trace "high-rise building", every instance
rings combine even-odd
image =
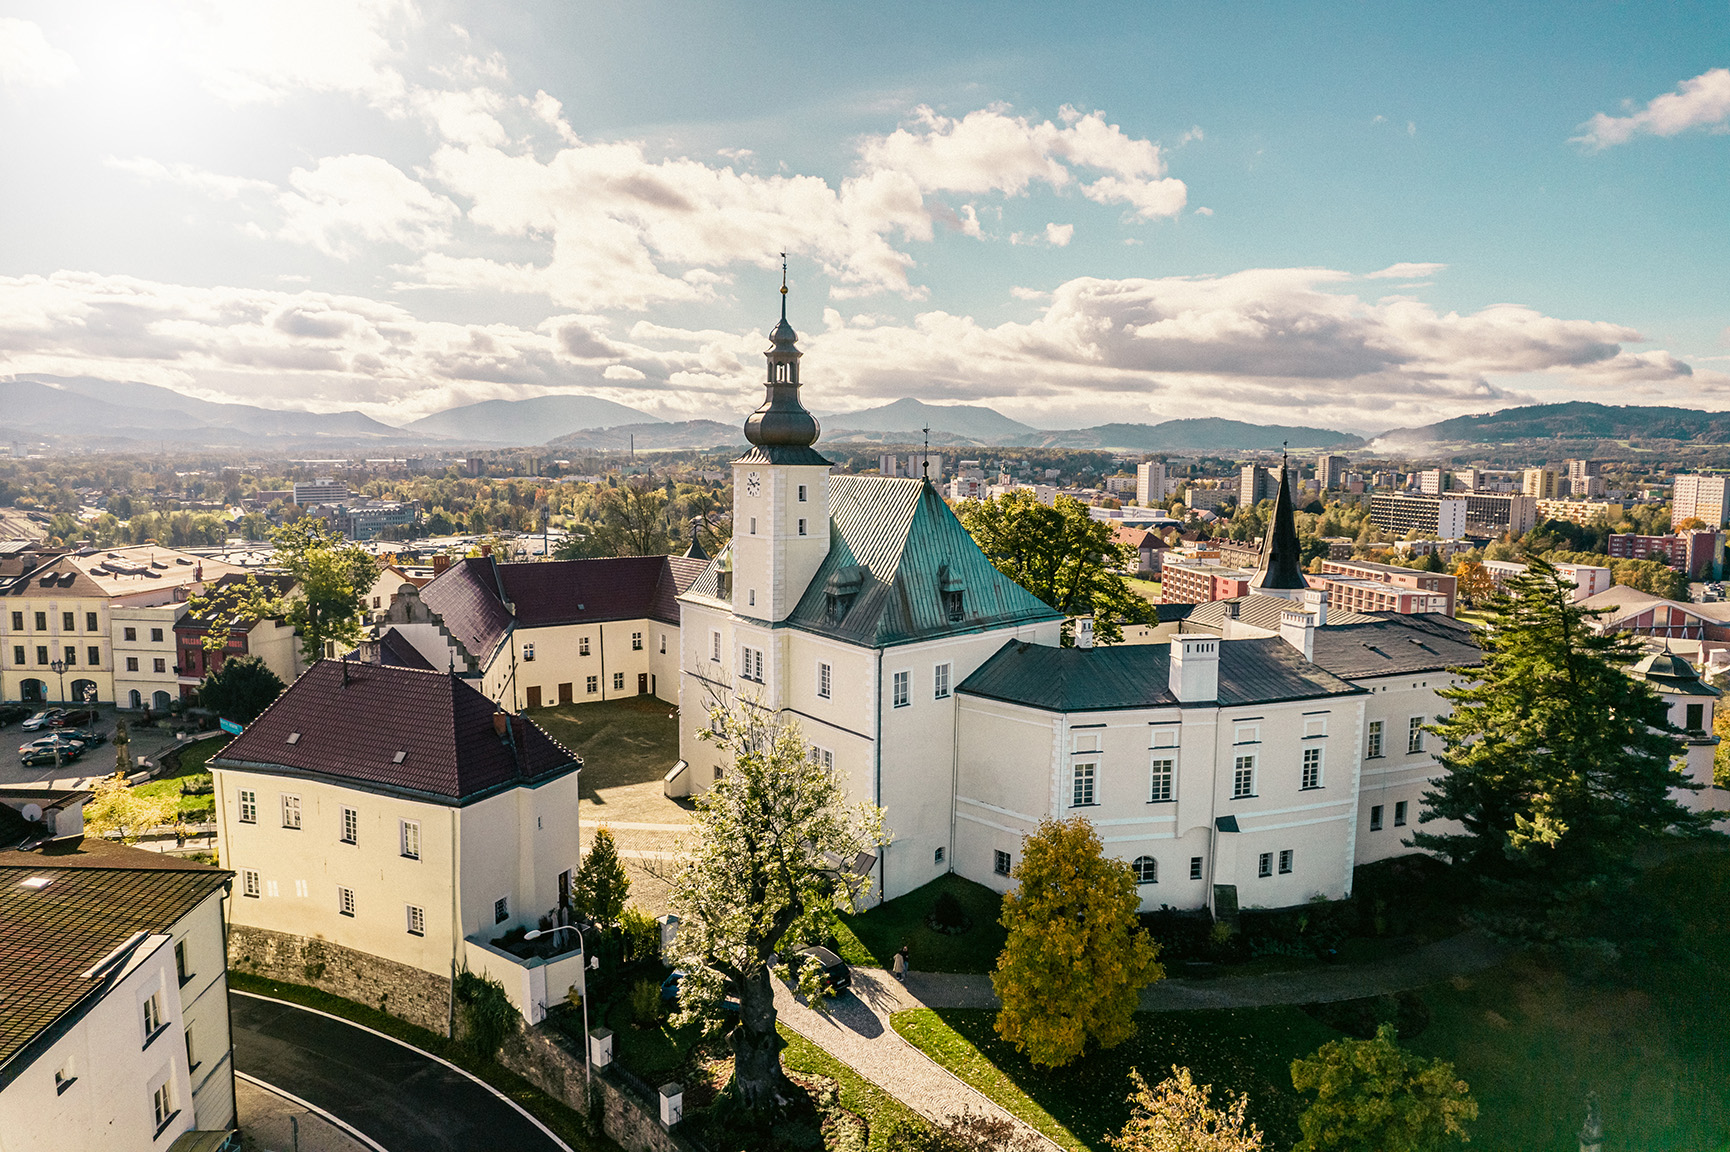
[[[1323,492],[1338,490],[1343,487],[1344,475],[1348,462],[1346,457],[1335,455],[1323,455],[1317,458],[1316,477],[1319,490]]]
[[[1725,526],[1730,508],[1730,476],[1679,475],[1675,477],[1672,493],[1672,528],[1693,517],[1703,521],[1708,528],[1717,529]]]
[[[1534,527],[1537,521],[1537,498],[1524,495],[1481,492],[1464,497],[1466,504],[1466,518],[1469,529],[1475,534],[1494,536],[1509,534],[1519,535]]]
[[[1164,502],[1169,494],[1167,470],[1164,462],[1143,462],[1137,466],[1136,481],[1136,503],[1143,507],[1150,507]]]
[[[1442,540],[1458,539],[1465,535],[1467,519],[1467,498],[1396,493],[1378,493],[1372,497],[1369,518],[1380,530],[1401,535],[1414,531],[1426,536]]]
[[[1449,482],[1448,473],[1440,469],[1431,469],[1420,472],[1418,476],[1418,488],[1420,493],[1428,495],[1442,495],[1448,490]]]
[[[1528,468],[1522,472],[1522,495],[1541,499],[1555,499],[1557,495],[1557,475],[1555,471],[1545,468]]]
[[[1272,470],[1260,465],[1249,464],[1242,467],[1240,475],[1238,506],[1242,508],[1252,507],[1264,499],[1271,499],[1277,491],[1277,475]]]

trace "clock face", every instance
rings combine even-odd
[[[750,472],[746,478],[746,489],[749,496],[757,496],[761,490],[761,478],[758,472]]]

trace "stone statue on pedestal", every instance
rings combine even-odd
[[[1603,1126],[1599,1098],[1595,1092],[1590,1092],[1586,1099],[1587,1115],[1579,1134],[1579,1142],[1580,1152],[1603,1152]]]

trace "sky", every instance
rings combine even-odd
[[[789,319],[800,333],[807,407],[850,412],[901,397],[985,405],[1042,428],[1215,416],[1373,432],[1514,405],[1574,400],[1730,409],[1730,4],[902,4],[380,0],[189,3],[0,0],[0,377],[80,376],[158,384],[206,399],[368,415],[396,426],[461,403],[567,392],[602,396],[665,419],[737,419],[756,405],[786,252]]]

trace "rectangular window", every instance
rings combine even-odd
[[[934,864],[942,864],[945,859],[945,846],[937,846],[934,852]]]
[[[175,1115],[172,1105],[171,1082],[165,1082],[153,1092],[152,1100],[153,1114],[156,1129],[160,1132]]]
[[[749,520],[749,535],[755,535],[757,531],[757,521],[755,517],[751,517]]]
[[[144,1034],[147,1041],[157,1033],[163,1025],[162,1010],[160,993],[153,993],[143,1003],[142,1007],[144,1030]]]
[[[811,757],[813,761],[832,771],[834,766],[834,758],[832,750],[823,748],[813,745],[811,749]]]
[[[1423,732],[1424,716],[1410,717],[1408,733],[1408,753],[1414,754],[1423,751]]]
[[[69,632],[75,630],[75,613],[69,611],[62,613],[62,631]]]
[[[509,901],[508,897],[501,897],[495,900],[494,906],[494,910],[495,923],[503,923],[509,919]]]
[[[1381,831],[1383,828],[1384,816],[1384,805],[1373,805],[1370,810],[1370,831]]]
[[[1383,756],[1383,721],[1376,720],[1368,722],[1368,730],[1366,752],[1366,758],[1377,758]]]
[[[55,1085],[57,1095],[62,1094],[77,1080],[72,1059],[68,1058],[67,1062],[55,1071]]]
[[[258,898],[261,894],[261,889],[259,873],[254,870],[242,870],[243,890],[243,896]]]
[[[1273,874],[1273,853],[1260,853],[1258,860],[1258,877],[1263,878],[1271,877]]]
[[[339,886],[338,893],[339,914],[344,916],[351,917],[355,916],[355,897],[352,889]]]
[[[621,672],[614,672],[613,677],[612,689],[619,692],[625,688],[625,675]]]
[[[660,633],[659,642],[659,648],[660,654],[665,654],[667,649],[667,640],[666,633]]]
[[[26,661],[26,654],[24,646],[20,645],[15,645],[12,650],[14,663],[18,665],[23,665]]]
[[[63,659],[66,664],[70,666],[76,664],[77,660],[76,647],[69,645],[63,647]]]
[[[894,707],[906,707],[909,703],[910,672],[901,671],[893,673],[893,688],[892,703]]]
[[[192,978],[187,958],[187,948],[185,939],[175,943],[174,949],[177,977],[179,983],[183,985]]]
[[[807,521],[804,517],[797,520],[797,535],[802,536],[807,536]]]
[[[34,613],[34,626],[36,631],[47,631],[47,616],[46,612],[39,611]]]
[[[301,825],[301,814],[300,797],[282,793],[281,803],[282,826],[286,829],[299,829]]]
[[[1203,857],[1197,856],[1190,858],[1189,878],[1192,880],[1201,880],[1203,877]]]
[[[797,500],[802,503],[807,501],[807,485],[797,485]]]
[[[1242,798],[1254,796],[1255,756],[1236,756],[1233,779],[1233,798]]]
[[[193,1034],[189,1029],[182,1034],[184,1039],[189,1071],[196,1070],[200,1063],[194,1057]]]
[[[711,632],[711,661],[717,663],[721,662],[722,654],[722,637],[720,631],[716,630]]]
[[[421,831],[420,824],[416,821],[402,820],[400,824],[400,855],[406,858],[417,860],[421,858]]]
[[[1005,877],[1011,875],[1011,857],[1008,852],[997,850],[994,855],[994,873]]]
[[[951,696],[951,666],[948,662],[934,666],[934,699],[944,699]]]
[[[1149,803],[1170,802],[1173,798],[1173,785],[1174,761],[1169,758],[1157,758],[1152,761],[1150,776]]]
[[[20,631],[24,630],[24,614],[20,611],[13,611],[11,614],[11,627],[15,630]]]
[[[963,599],[963,589],[941,591],[941,596],[946,620],[951,623],[958,623],[962,621],[965,615]]]
[[[425,919],[424,910],[419,906],[406,906],[406,929],[409,934],[419,936],[425,936]]]
[[[1278,870],[1280,874],[1290,874],[1293,870],[1294,851],[1290,849],[1279,851]]]
[[[1303,756],[1301,785],[1303,789],[1319,789],[1322,785],[1322,750],[1319,746],[1303,749]]]
[[[832,666],[827,663],[818,663],[817,694],[820,698],[827,699],[832,698]]]
[[[133,642],[137,640],[136,628],[130,627],[123,628],[123,639],[129,642]]]
[[[590,640],[588,636],[579,637],[579,656],[590,656]]]
[[[151,641],[155,643],[161,643],[163,640],[163,630],[160,628],[151,628]]]
[[[1704,705],[1700,704],[1687,704],[1685,712],[1686,717],[1685,724],[1685,730],[1691,732],[1698,732],[1703,730]]]
[[[135,672],[139,671],[139,658],[135,657],[126,657],[126,670],[129,672]]]
[[[87,664],[93,667],[99,666],[101,662],[100,648],[95,646],[89,646],[86,653],[87,659]]]
[[[243,823],[256,823],[257,815],[256,793],[251,790],[240,790],[238,794],[239,808],[239,820]]]
[[[153,671],[157,673],[162,673],[166,672],[166,658],[153,658]]]
[[[598,677],[591,675],[586,678],[586,692],[589,694],[594,694],[598,692]]]
[[[348,844],[356,844],[358,836],[358,813],[356,809],[349,807],[343,807],[341,811],[341,842]]]
[[[1096,764],[1092,762],[1074,763],[1072,770],[1072,806],[1091,806],[1095,804]]]
[[[1408,801],[1398,801],[1394,807],[1394,825],[1397,827],[1407,825]]]
[[[641,651],[643,647],[643,634],[640,632],[632,632],[632,649],[635,651]]]
[[[94,632],[98,630],[98,614],[94,612],[86,612],[86,631]]]
[[[522,660],[525,662],[532,662],[535,658],[535,645],[531,642],[529,643],[524,643],[522,647]]]
[[[48,665],[50,662],[48,656],[48,647],[39,645],[36,648],[36,663],[39,665]]]

